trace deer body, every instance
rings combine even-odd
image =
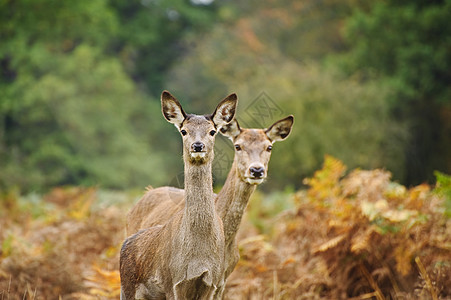
[[[211,299],[219,287],[223,286],[224,258],[224,239],[222,221],[216,212],[213,199],[211,165],[214,156],[213,149],[216,126],[221,126],[231,121],[234,114],[236,103],[236,96],[232,95],[222,101],[212,116],[206,116],[186,115],[177,100],[165,91],[162,96],[162,103],[164,116],[178,127],[183,137],[183,153],[185,165],[185,188],[183,209],[161,224],[141,230],[126,239],[121,250],[120,261],[121,287],[121,298],[128,299]]]
[[[148,299],[163,299],[167,298],[182,299],[209,299],[218,286],[222,285],[222,278],[224,254],[224,247],[222,223],[216,213],[212,199],[212,191],[203,194],[202,190],[208,191],[207,185],[212,183],[208,182],[197,185],[195,189],[186,188],[185,198],[185,208],[162,226],[156,226],[140,231],[128,239],[124,245],[121,256],[124,257],[123,264],[123,273],[138,273],[134,285],[138,285],[138,298],[134,289],[129,293],[132,299]],[[186,170],[188,174],[195,178],[204,177],[211,165]],[[162,266],[152,262],[165,262],[166,266]],[[130,288],[124,285],[124,291],[126,295]],[[186,187],[190,186],[187,181]]]
[[[293,122],[293,117],[291,116],[273,124],[269,129],[241,129],[235,120],[221,129],[221,133],[230,138],[235,144],[236,151],[233,164],[223,187],[216,197],[215,203],[216,209],[223,223],[225,244],[225,251],[224,284],[227,277],[231,274],[239,259],[239,255],[236,238],[243,214],[247,206],[249,200],[257,185],[263,181],[267,173],[267,167],[270,157],[270,152],[273,142],[283,140],[289,135]],[[127,233],[132,234],[140,229],[164,223],[175,211],[183,209],[184,190],[170,187],[161,187],[156,189],[149,190],[132,209],[127,216]],[[224,285],[216,291],[215,298],[221,299]]]
[[[225,264],[224,273],[224,280],[231,274],[239,259],[239,255],[235,237],[238,231],[242,217],[246,208],[251,195],[256,190],[256,185],[245,182],[240,179],[236,166],[236,162],[234,162],[226,180],[224,187],[216,197],[216,211],[222,220],[224,233]],[[162,224],[172,217],[174,211],[183,210],[183,201],[186,190],[169,187],[161,187],[156,189],[148,191],[129,214],[128,231],[129,233],[137,231],[141,228],[146,228]],[[143,218],[141,223],[137,222],[133,222],[130,220],[134,215],[136,221],[137,216],[133,214],[134,210],[142,212],[147,210],[148,214]]]

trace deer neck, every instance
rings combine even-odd
[[[256,186],[243,181],[238,173],[237,164],[234,160],[230,171],[223,187],[216,197],[216,209],[223,223],[225,239],[225,244],[227,245],[234,241],[235,237],[240,225],[243,214],[247,206],[250,197],[255,190]]]
[[[211,161],[201,165],[193,165],[189,163],[185,163],[185,205],[183,218],[183,222],[190,231],[195,230],[199,230],[201,231],[207,229],[212,226],[214,221],[215,209],[213,201],[212,178],[212,166]]]

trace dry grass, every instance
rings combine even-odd
[[[239,235],[241,260],[228,282],[225,299],[451,299],[451,223],[447,209],[450,200],[434,191],[426,184],[409,189],[390,181],[390,173],[381,170],[367,171],[356,170],[344,177],[345,169],[341,162],[328,157],[322,170],[306,181],[310,188],[290,195],[296,207],[275,216],[251,213],[243,220]],[[125,212],[132,204],[99,205],[98,190],[90,188],[58,188],[43,197],[20,198],[12,192],[3,195],[0,200],[0,299],[119,299],[118,251],[124,237],[123,222]],[[257,202],[252,202],[250,210],[260,209]],[[266,216],[263,224],[260,216]]]
[[[90,209],[96,198],[96,189],[75,188],[63,189],[58,188],[54,190],[41,201],[33,204],[31,199],[20,200],[12,194],[8,195],[2,199],[2,216],[0,239],[1,244],[0,263],[0,299],[59,299],[78,299],[89,295],[91,291],[99,294],[94,285],[95,277],[105,275],[108,270],[114,270],[118,269],[117,252],[123,236],[122,213],[117,207],[111,206],[104,209]],[[98,290],[105,290],[105,295],[110,297],[108,285]],[[107,276],[102,284],[110,285]],[[111,296],[118,295],[111,292]],[[98,275],[100,269],[103,272]]]
[[[390,174],[382,170],[367,171],[355,170],[344,178],[345,166],[337,160],[327,156],[323,169],[316,172],[314,177],[305,181],[310,187],[307,191],[299,191],[293,196],[297,209],[284,213],[275,223],[271,237],[241,240],[242,259],[231,278],[227,292],[230,299],[451,299],[451,222],[445,210],[445,199],[434,192],[426,184],[409,189],[390,181]],[[242,285],[243,279],[251,284]],[[246,234],[246,228],[240,234]]]

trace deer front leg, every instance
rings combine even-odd
[[[223,297],[223,295],[225,287],[225,282],[223,285],[219,286],[215,292],[213,299],[217,300],[221,300]]]
[[[221,283],[216,290],[213,299],[215,299],[219,300],[223,299],[223,295],[225,288],[227,279],[229,276],[233,271],[240,258],[239,252],[235,242],[227,246],[226,251],[227,257],[225,261],[225,264],[224,277]]]

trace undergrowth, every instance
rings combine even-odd
[[[242,231],[241,252],[242,258],[228,285],[233,287],[227,291],[231,299],[237,297],[259,299],[451,299],[451,222],[449,218],[449,205],[450,177],[441,173],[436,189],[424,184],[409,189],[390,180],[390,173],[383,170],[354,170],[345,176],[346,167],[339,161],[331,157],[326,157],[323,168],[315,173],[313,177],[305,180],[309,188],[294,194],[295,210],[286,212],[277,219],[271,236],[245,237]],[[254,287],[243,287],[238,283],[244,280],[253,283]]]
[[[346,175],[346,168],[340,161],[327,156],[323,168],[304,181],[310,188],[293,193],[281,193],[266,195],[256,192],[250,203],[238,236],[241,259],[228,281],[224,299],[451,299],[451,293],[451,181],[449,176],[437,172],[437,185],[433,188],[425,184],[408,188],[391,181],[389,172],[382,170],[354,170]],[[20,197],[13,191],[0,196],[0,299],[118,299],[120,286],[118,267],[118,253],[124,237],[124,215],[132,204],[133,197],[103,192],[93,188],[55,188],[43,197],[35,195]],[[115,198],[114,203],[105,198]]]
[[[42,198],[31,197],[21,198],[14,192],[4,195],[0,201],[0,225],[2,229],[0,233],[0,299],[59,299],[99,299],[93,295],[100,295],[106,298],[116,299],[119,295],[118,273],[117,252],[124,234],[121,209],[112,205],[93,208],[95,202],[99,202],[98,191],[93,188],[75,188],[56,188]]]

